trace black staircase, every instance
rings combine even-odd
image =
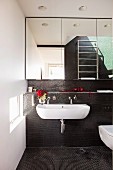
[[[97,79],[109,79],[108,75],[108,71],[104,63],[104,56],[99,54],[98,53],[97,41],[90,41],[87,36],[77,36],[67,44],[66,43],[65,50],[65,78],[68,79],[88,79],[92,78]]]

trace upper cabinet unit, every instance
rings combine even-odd
[[[26,79],[72,79],[70,80],[77,79],[87,78],[96,79],[112,79],[112,72],[113,68],[112,63],[112,19],[104,19],[98,18],[100,19],[74,18],[50,18],[44,17],[46,18],[26,18]],[[92,60],[88,60],[88,56],[93,59],[94,52],[96,54],[95,63],[92,64]],[[79,42],[80,42],[81,40],[85,42],[82,48]],[[82,58],[84,58],[84,61],[87,60],[87,63],[82,63]],[[91,43],[89,48],[87,44],[88,40]],[[88,75],[87,73],[92,71],[93,74]],[[95,46],[93,42],[95,42]]]

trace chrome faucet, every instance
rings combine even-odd
[[[70,104],[73,104],[71,96],[70,98],[69,96]]]
[[[49,104],[50,97],[47,97],[47,104]]]
[[[77,96],[76,95],[72,98],[75,100],[77,100]]]

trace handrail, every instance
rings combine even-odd
[[[104,61],[104,57],[100,49],[98,48],[99,51],[101,55],[102,59],[103,63]]]

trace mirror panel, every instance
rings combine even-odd
[[[26,22],[26,79],[41,79],[41,60],[39,52],[37,48],[37,45],[35,41],[34,37],[28,24],[28,22]]]
[[[47,48],[48,45],[49,46],[58,46],[62,44],[61,41],[61,18],[27,18],[26,21],[26,78],[29,79],[64,79],[64,49],[60,47],[61,48],[51,47]],[[46,46],[45,48],[43,47],[37,47],[40,46],[44,46],[42,45]]]
[[[70,19],[63,18],[62,21],[62,44],[65,45],[69,42],[74,38],[77,36],[95,36],[96,38],[96,19],[72,19],[68,18]]]
[[[45,47],[47,48],[42,47],[38,47],[38,49],[40,53],[40,55],[42,59],[42,79],[64,79],[64,48],[57,48],[53,47],[49,48]]]
[[[112,60],[112,20],[110,19],[98,19],[97,22],[97,39],[99,51],[99,56],[101,56],[104,64],[108,71],[108,77],[111,78],[112,76],[113,65]]]
[[[112,26],[111,28],[112,19],[87,19],[65,18],[26,18],[26,79],[65,79],[68,72],[68,77],[71,79],[78,79],[77,73],[78,71],[78,67],[76,57],[74,53],[77,52],[77,45],[75,48],[75,43],[74,39],[78,37],[85,37],[92,41],[96,40],[99,48],[98,52],[99,60],[99,69],[101,70],[101,74],[99,71],[99,79],[108,79],[108,76],[105,76],[103,71],[101,66],[104,62],[105,67],[108,71],[111,76],[113,67],[112,64]],[[67,53],[66,48],[68,45],[70,53],[68,55],[69,59],[67,63],[66,58]],[[73,41],[73,46],[74,50],[70,49],[69,43]],[[70,68],[67,71],[66,65],[70,65]],[[73,54],[73,58],[71,62],[71,60]]]
[[[112,19],[97,19],[97,37],[101,36],[108,37],[112,37]]]
[[[28,18],[27,21],[28,23],[34,38],[37,45],[60,45],[61,43],[61,19],[59,18]]]

